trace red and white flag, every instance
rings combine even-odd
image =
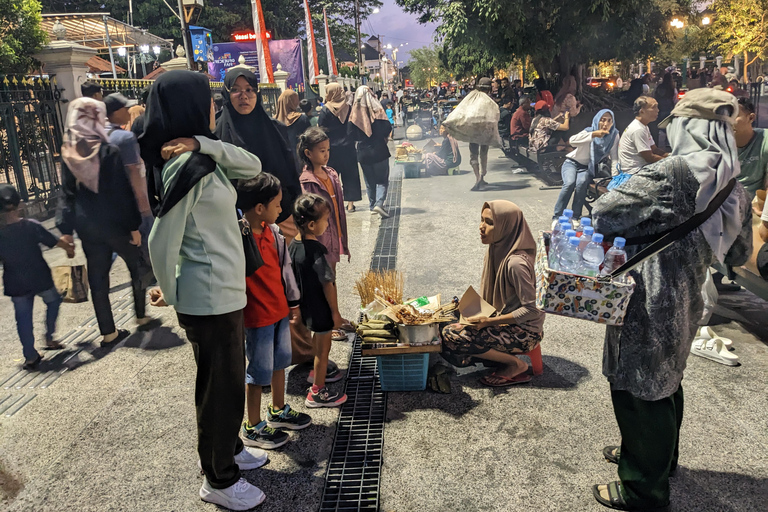
[[[305,26],[307,34],[308,56],[308,62],[310,83],[317,83],[317,77],[319,73],[318,68],[319,70],[313,25],[309,8],[308,0],[304,0],[304,5],[306,17],[305,22]]]
[[[274,83],[274,79],[267,35],[262,8],[260,0],[251,0],[252,6],[252,13],[256,45],[259,67],[259,78],[261,83]]]
[[[327,53],[327,57],[329,68],[329,73],[338,76],[338,71],[334,53],[333,51],[329,27],[325,7],[323,9],[323,13],[325,25],[325,32]]]

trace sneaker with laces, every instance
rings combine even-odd
[[[268,455],[265,451],[258,448],[245,446],[243,450],[234,457],[236,462],[241,470],[251,470],[256,469],[264,465],[268,462]],[[201,461],[198,459],[197,464],[201,474],[203,473]]]
[[[269,427],[276,429],[282,428],[292,430],[300,430],[306,428],[311,424],[312,420],[309,415],[293,410],[287,403],[283,409],[274,409],[271,404],[268,409],[267,423]]]
[[[200,497],[203,501],[222,506],[231,510],[240,511],[249,510],[261,504],[265,499],[265,495],[260,489],[241,478],[233,485],[224,489],[215,489],[211,487],[207,479],[205,477],[202,486],[199,492]]]
[[[247,421],[243,423],[241,430],[241,436],[245,445],[248,446],[261,448],[267,450],[275,449],[284,445],[288,442],[289,438],[287,433],[277,430],[267,423],[267,421],[262,421],[255,426],[249,426]]]
[[[331,392],[326,386],[314,393],[312,388],[309,389],[305,402],[306,406],[311,408],[330,407],[339,407],[347,401],[347,396],[348,395],[336,392]]]
[[[334,366],[328,368],[326,375],[325,383],[332,383],[337,382],[343,379],[343,373],[338,367]],[[311,370],[307,379],[307,383],[314,384],[314,370]]]

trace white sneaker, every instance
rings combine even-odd
[[[252,485],[243,478],[230,487],[223,489],[213,489],[205,477],[203,484],[199,492],[200,497],[203,501],[219,505],[226,508],[237,511],[243,511],[251,509],[261,504],[265,499],[265,494],[257,487]]]
[[[264,450],[254,447],[245,446],[243,450],[234,457],[236,462],[241,470],[252,470],[264,466],[268,461],[268,453]],[[197,465],[202,473],[202,468],[201,461],[198,459]]]

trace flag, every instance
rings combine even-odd
[[[256,46],[258,58],[259,70],[259,78],[261,83],[274,83],[274,78],[267,36],[262,8],[260,0],[251,0],[254,31],[256,35]]]
[[[338,72],[337,65],[334,54],[331,41],[330,31],[327,18],[325,6],[323,9],[323,13],[325,25],[325,32],[327,53],[327,57],[329,69],[329,73],[338,76]]]
[[[305,14],[306,14],[305,27],[307,34],[308,58],[309,76],[311,84],[318,83],[316,78],[319,73],[318,68],[319,70],[314,32],[309,7],[308,0],[304,0]]]

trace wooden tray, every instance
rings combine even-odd
[[[403,347],[378,348],[374,349],[362,349],[362,356],[374,356],[397,355],[409,354],[430,353],[440,353],[442,350],[442,344],[436,345],[411,346]]]

